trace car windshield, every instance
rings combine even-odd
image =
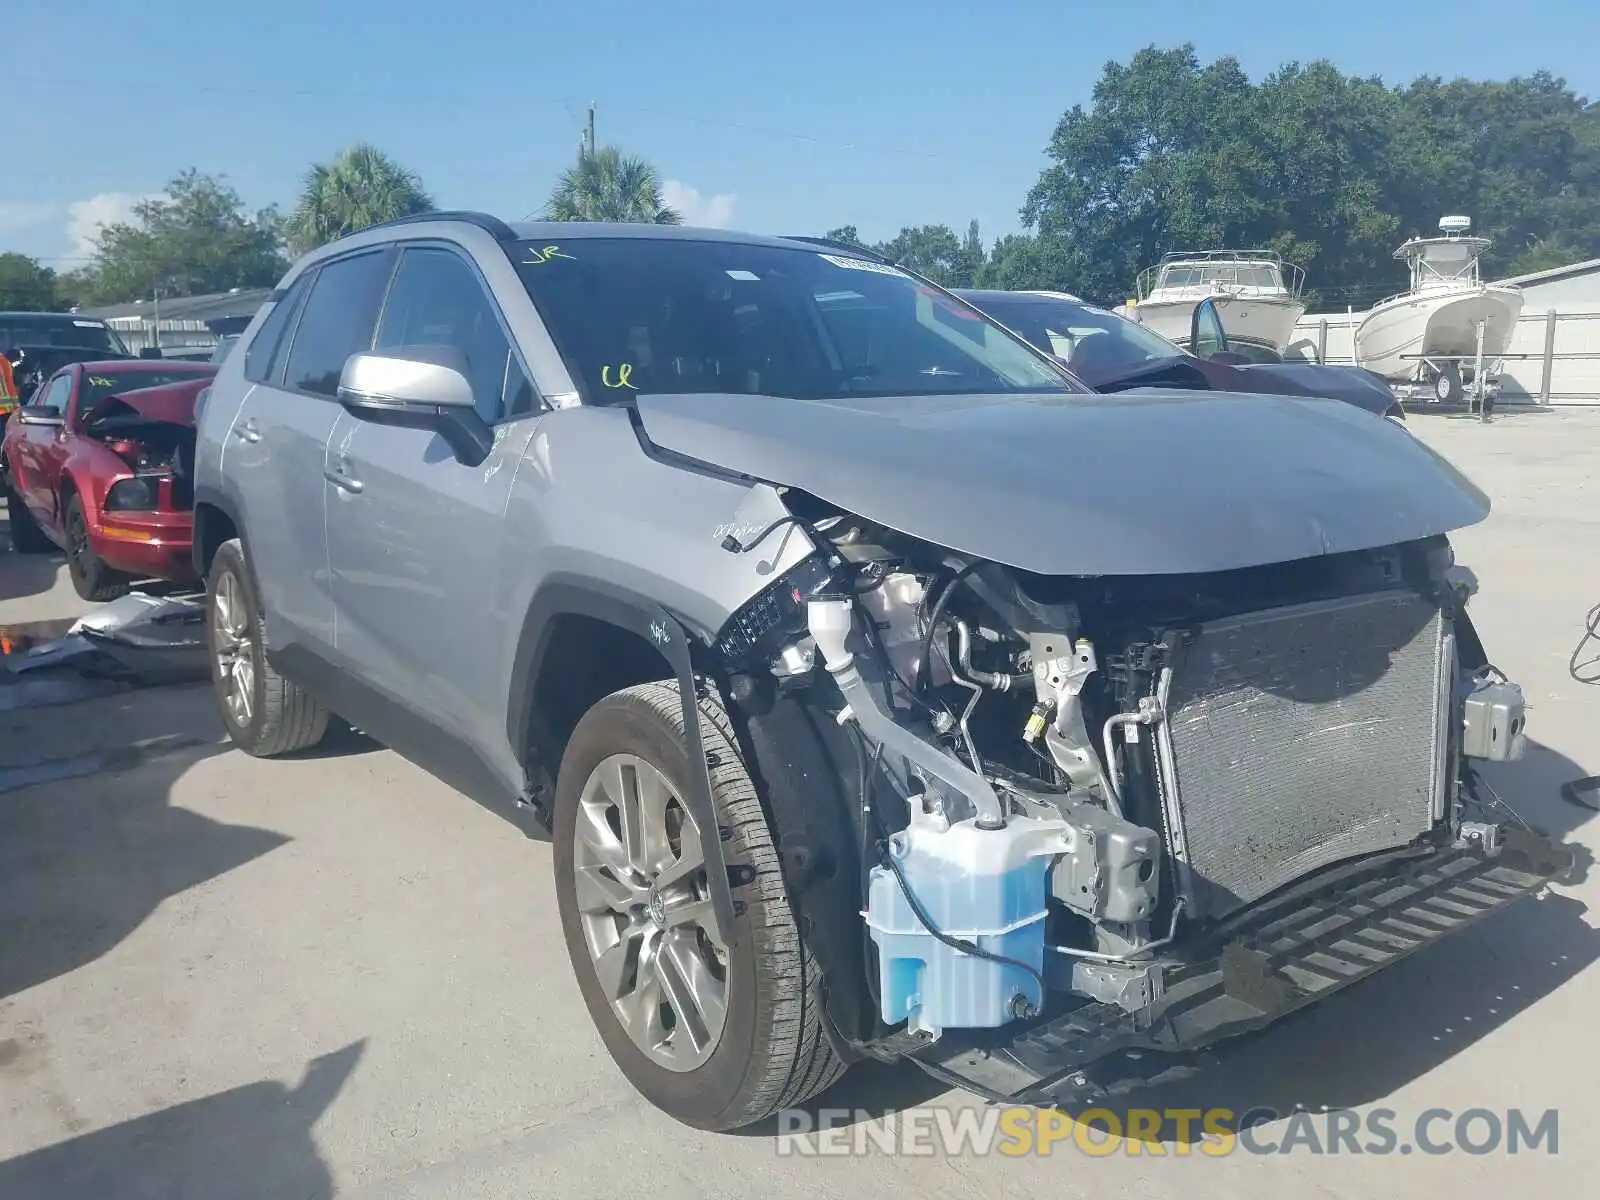
[[[1184,357],[1176,346],[1147,329],[1106,310],[1061,299],[1012,293],[1006,299],[980,301],[983,310],[1042,350],[1063,359],[1076,374],[1090,382],[1126,375],[1152,364]]]
[[[108,352],[113,356],[129,356],[129,350],[112,329],[101,322],[68,316],[10,317],[0,315],[0,351],[33,347],[82,348]]]
[[[781,395],[804,399],[920,394],[1073,393],[1080,390],[1046,359],[964,304],[892,267],[841,253],[683,238],[584,238],[555,245],[521,244],[511,249],[522,279],[587,400],[602,403],[640,393],[731,393]]]
[[[150,370],[130,371],[113,371],[99,369],[85,373],[81,387],[78,411],[85,414],[101,400],[108,396],[140,389],[161,386],[195,379],[201,376],[202,372]]]

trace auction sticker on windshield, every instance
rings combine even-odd
[[[829,254],[823,254],[819,256],[835,265],[846,269],[859,270],[903,277],[905,273],[894,267],[870,261]]]

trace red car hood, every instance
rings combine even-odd
[[[135,416],[151,421],[183,425],[193,425],[196,399],[201,391],[212,382],[212,376],[204,375],[191,380],[128,391],[103,398],[86,417],[85,426],[106,418]]]

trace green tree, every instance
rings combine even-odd
[[[1125,64],[1107,63],[1088,106],[1075,106],[1061,118],[1047,151],[1049,161],[1021,210],[1032,241],[997,246],[983,275],[1073,291],[1110,304],[1128,298],[1138,272],[1173,250],[1269,248],[1306,269],[1313,303],[1363,307],[1406,286],[1392,251],[1408,236],[1433,232],[1441,215],[1464,212],[1495,243],[1484,264],[1491,274],[1530,270],[1561,254],[1600,256],[1600,110],[1547,73],[1501,82],[1424,79],[1396,88],[1374,78],[1347,77],[1327,62],[1291,63],[1254,85],[1231,57],[1203,65],[1188,45],[1173,49],[1145,48]]]
[[[107,225],[99,232],[94,259],[88,268],[62,283],[83,304],[115,304],[148,297],[155,293],[177,296],[222,292],[234,287],[266,287],[276,282],[287,268],[279,247],[278,217],[272,208],[248,215],[238,194],[220,178],[189,169],[171,180],[165,195],[134,205],[132,221]]]
[[[827,231],[823,236],[832,241],[858,246],[864,249],[870,248],[860,237],[856,225],[846,225]]]
[[[0,310],[55,310],[57,306],[57,278],[54,271],[32,258],[18,253],[0,253]]]
[[[283,230],[293,251],[299,255],[371,224],[432,211],[436,206],[417,175],[369,144],[358,143],[338,153],[330,162],[314,164],[303,177],[299,199]]]
[[[546,220],[654,223],[676,225],[682,223],[682,215],[664,203],[660,178],[654,167],[640,158],[625,154],[616,146],[601,146],[592,154],[580,153],[577,162],[563,173],[553,190],[545,211]]]

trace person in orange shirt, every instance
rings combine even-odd
[[[13,365],[5,353],[0,353],[0,413],[8,413],[18,406],[20,398],[14,375]]]

